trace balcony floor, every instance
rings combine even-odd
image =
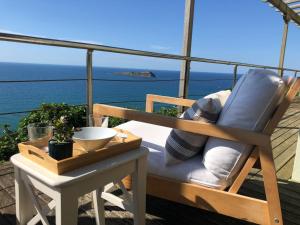
[[[297,133],[300,126],[300,98],[297,98],[291,106],[276,130],[272,137],[273,153],[275,160],[283,214],[284,218],[284,224],[289,225],[293,225],[300,224],[300,183],[288,181],[291,177],[295,154],[297,139]],[[208,224],[206,225],[231,224],[251,224],[236,219],[190,207],[164,200],[148,196],[147,199],[147,213],[146,217],[148,225],[182,224],[187,225]],[[0,165],[0,225],[9,225],[16,224],[15,213],[14,173],[11,163],[7,162]],[[241,193],[251,196],[255,196],[264,199],[263,185],[261,181],[261,175],[259,170],[253,170],[242,188]],[[106,203],[105,213],[107,225],[112,225],[133,224],[131,214],[116,207]],[[80,198],[79,205],[79,224],[86,225],[95,224],[94,213],[92,208],[90,195],[86,195]],[[45,205],[50,199],[43,194],[39,194],[41,201]],[[54,216],[49,215],[49,220],[54,224]]]

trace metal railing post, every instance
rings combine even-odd
[[[284,72],[283,65],[284,67],[284,62],[286,47],[288,32],[289,23],[289,19],[285,16],[283,17],[284,23],[284,27],[282,39],[281,50],[280,54],[278,74],[282,77]]]
[[[235,65],[234,68],[233,76],[233,80],[232,89],[233,89],[237,81],[237,75],[238,65]]]
[[[298,71],[295,71],[294,76],[296,79]]]
[[[93,113],[93,66],[92,62],[93,54],[93,50],[89,49],[87,51],[86,61],[87,77],[87,108],[86,112],[87,116],[87,125],[90,126],[92,121],[91,122],[91,117]]]
[[[194,8],[195,0],[186,0],[185,5],[185,10],[184,27],[183,48],[183,56],[187,56],[190,57],[191,53],[192,34],[193,26]],[[182,63],[180,75],[179,88],[179,97],[184,98],[186,98],[188,94],[188,86],[190,71],[190,65],[191,61],[187,59],[184,59]]]

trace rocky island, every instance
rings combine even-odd
[[[152,78],[156,77],[154,73],[150,71],[131,71],[127,72],[115,72],[114,75],[132,76],[133,76],[141,77]]]

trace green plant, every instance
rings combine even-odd
[[[155,111],[155,113],[162,115],[170,116],[173,117],[177,117],[178,113],[178,111],[177,107],[162,107]],[[115,117],[110,117],[108,127],[114,127],[119,125],[128,121],[124,119]]]
[[[126,122],[127,120],[120,118],[114,117],[110,117],[109,120],[108,127],[109,127],[111,128],[119,125]]]
[[[56,127],[55,123],[60,126],[63,124],[59,124],[61,117],[67,118],[69,125],[76,128],[81,127],[86,125],[86,110],[85,106],[74,106],[62,103],[63,104],[53,103],[50,104],[43,104],[36,110],[29,113],[28,115],[21,119],[17,130],[18,134],[18,138],[22,141],[27,140],[27,125],[31,123],[41,123],[50,125],[54,125],[54,130]]]
[[[63,117],[68,118],[68,127],[81,127],[86,125],[86,110],[85,106],[75,106],[64,104],[59,104],[55,103],[53,104],[43,104],[36,110],[31,112],[20,120],[19,124],[16,131],[11,130],[8,125],[3,125],[3,133],[0,137],[0,160],[7,160],[14,154],[18,152],[17,143],[21,142],[28,140],[27,125],[31,123],[38,123],[42,125],[48,125],[53,124],[59,120]],[[61,125],[59,125],[59,129],[61,129]],[[59,137],[60,139],[66,137]],[[70,132],[68,134],[70,137]]]
[[[4,161],[9,160],[10,156],[17,153],[18,151],[17,143],[19,142],[18,135],[18,133],[10,130],[10,129],[9,125],[4,125],[3,128],[3,134],[0,138],[0,161]]]
[[[159,110],[155,111],[155,113],[167,116],[176,117],[178,116],[178,111],[177,107],[163,107],[159,108]]]
[[[54,131],[53,140],[57,141],[58,143],[67,142],[71,140],[74,133],[74,127],[69,118],[65,116],[61,116],[60,119],[52,121],[52,125],[54,126]]]
[[[27,125],[31,123],[38,123],[41,125],[49,125],[51,124],[55,126],[56,131],[54,134],[55,139],[59,141],[66,140],[72,136],[73,128],[82,127],[86,125],[86,110],[85,106],[75,106],[64,104],[60,104],[55,103],[51,104],[43,104],[36,110],[31,112],[26,116],[21,119],[17,128],[16,131],[11,130],[8,125],[3,125],[3,133],[0,137],[0,160],[7,160],[14,154],[18,152],[17,144],[21,142],[28,140]],[[178,113],[177,107],[163,107],[156,111],[156,113],[164,115],[172,116],[176,117]],[[127,121],[121,118],[111,117],[109,120],[109,127],[114,127],[118,125]]]

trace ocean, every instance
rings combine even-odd
[[[0,125],[9,124],[12,128],[16,127],[20,118],[26,114],[24,113],[4,115],[6,113],[28,111],[35,109],[42,103],[53,103],[86,104],[86,79],[86,70],[86,66],[54,65],[11,63],[0,63]],[[143,109],[145,105],[145,96],[149,93],[170,96],[178,96],[179,79],[180,71],[150,70],[156,77],[152,78],[118,75],[121,72],[129,72],[150,71],[146,69],[94,67],[93,70],[94,79],[93,101],[96,103],[102,103],[133,108]],[[231,88],[232,84],[232,74],[223,73],[191,72],[188,94],[190,98],[197,99],[210,93]],[[59,81],[41,82],[41,80],[56,80],[59,79],[75,79],[71,81]],[[31,80],[34,82],[15,82],[21,80]]]

